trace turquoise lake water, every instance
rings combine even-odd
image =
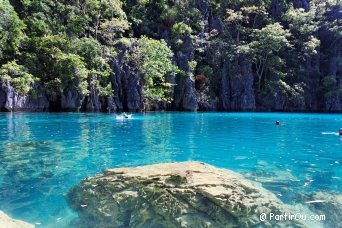
[[[167,113],[135,114],[132,120],[116,120],[114,114],[50,113],[0,113],[0,209],[14,218],[21,219],[43,227],[66,227],[76,216],[68,207],[64,197],[70,188],[81,181],[84,177],[95,175],[109,168],[134,166],[164,162],[193,160],[206,162],[213,165],[230,169],[241,173],[248,178],[259,182],[286,203],[291,203],[299,192],[307,193],[324,190],[342,193],[342,138],[335,133],[342,127],[342,114],[291,114],[269,113]],[[281,121],[281,126],[274,125],[276,120]]]

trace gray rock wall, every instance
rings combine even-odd
[[[24,94],[16,91],[14,87],[8,83],[3,83],[0,87],[0,111],[28,111],[32,112],[37,111],[47,111],[49,106],[48,101],[41,87],[40,86],[36,86],[31,89],[32,93],[28,94]]]
[[[131,47],[121,47],[121,52],[114,58],[112,62],[112,66],[113,72],[111,76],[111,81],[114,92],[113,99],[113,105],[115,104],[118,110],[127,110],[133,112],[143,111],[144,107],[142,96],[142,84],[141,79],[138,73],[136,68],[125,58],[125,54],[130,51]]]
[[[251,64],[247,62],[243,56],[239,56],[235,61],[231,61],[224,59],[222,64],[221,77],[220,91],[219,104],[219,109],[225,111],[229,110],[244,111],[251,111],[256,109],[255,103],[255,99],[253,86],[254,78],[252,71]]]

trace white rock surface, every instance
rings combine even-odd
[[[35,226],[31,224],[24,222],[25,221],[16,220],[12,218],[7,215],[2,211],[0,211],[0,228],[34,228]]]

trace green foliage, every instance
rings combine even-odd
[[[209,79],[209,92],[213,98],[218,96],[222,72],[227,72],[235,77],[241,71],[235,67],[241,59],[252,65],[253,74],[257,79],[254,86],[258,96],[264,98],[271,94],[283,94],[289,103],[299,105],[308,91],[320,90],[321,99],[337,98],[341,90],[338,80],[339,75],[331,75],[330,62],[340,54],[342,32],[339,18],[340,4],[339,0],[312,0],[309,11],[294,8],[289,0],[210,0],[202,2],[194,0],[175,1],[157,0],[77,0],[64,1],[42,0],[22,0],[18,1],[0,0],[0,61],[2,78],[22,92],[31,94],[30,88],[34,75],[40,79],[48,94],[57,96],[70,86],[76,87],[81,94],[85,95],[89,94],[89,90],[96,91],[102,96],[112,96],[113,90],[110,80],[111,71],[110,62],[120,48],[135,49],[129,52],[129,56],[142,78],[144,97],[151,102],[170,101],[171,75],[176,74],[189,76],[194,80],[195,73]],[[178,54],[188,58],[182,67],[189,70],[186,72],[180,71],[172,64],[173,54],[168,45]],[[280,14],[274,15],[274,4],[280,5]],[[142,37],[136,44],[132,41],[134,37]]]
[[[167,102],[172,101],[169,95],[172,84],[168,82],[168,78],[171,74],[177,70],[177,69],[172,63],[173,52],[169,48],[164,40],[156,40],[148,38],[144,36],[139,39],[136,46],[133,51],[129,57],[135,64],[137,66],[139,73],[143,76],[144,82],[144,88],[143,93],[145,98],[152,103],[162,101]]]
[[[246,45],[242,45],[240,48],[241,52],[246,54],[251,57],[252,62],[256,65],[256,72],[258,79],[258,90],[261,91],[261,81],[263,76],[268,73],[279,75],[283,74],[280,70],[284,63],[283,59],[279,55],[280,51],[285,49],[291,47],[289,39],[291,35],[289,31],[284,29],[283,26],[278,23],[273,23],[275,24],[270,24],[263,28],[254,30],[253,41]]]
[[[198,32],[203,28],[203,24],[201,20],[202,16],[197,4],[196,1],[189,0],[183,1],[167,1],[163,0],[149,1],[146,0],[142,1],[137,1],[129,0],[125,1],[124,8],[127,13],[129,21],[131,22],[136,36],[145,35],[152,37],[158,37],[158,31],[162,25],[164,25],[171,29],[173,25],[178,23],[182,23],[190,27],[192,31],[196,31]]]
[[[284,16],[285,21],[289,22],[289,27],[291,32],[294,37],[293,42],[295,48],[298,52],[297,55],[302,58],[305,59],[318,53],[317,50],[320,45],[320,41],[316,38],[316,33],[319,27],[317,21],[315,21],[315,9],[308,12],[306,12],[302,9],[296,9],[290,8]]]
[[[63,86],[61,80],[59,78],[55,78],[55,79],[49,81],[45,83],[44,82],[44,87],[46,90],[47,94],[53,97],[57,96],[62,93],[63,89]]]
[[[18,61],[24,64],[31,73],[40,77],[43,84],[49,94],[58,95],[66,88],[71,85],[76,85],[79,93],[87,96],[88,92],[91,82],[101,94],[108,96],[112,90],[108,79],[111,71],[109,64],[109,59],[113,56],[114,50],[113,46],[117,37],[121,37],[130,27],[125,14],[122,10],[122,2],[118,0],[94,0],[57,2],[49,0],[24,0],[21,7],[19,9],[24,21],[28,26],[26,31],[28,36],[26,40],[22,40],[23,52]],[[7,27],[6,31],[10,31]]]
[[[18,65],[14,60],[3,65],[0,69],[0,79],[1,83],[8,83],[12,86],[18,91],[24,94],[28,94],[30,91],[35,81],[33,75],[29,74],[27,70],[24,66],[20,65]]]
[[[327,76],[322,79],[322,91],[324,96],[326,100],[330,100],[334,98],[334,97],[338,97],[337,98],[342,96],[342,85],[338,86],[338,84],[336,78],[333,76]]]
[[[206,65],[202,65],[204,66],[199,67],[199,69],[197,70],[199,74],[201,74],[205,76],[210,80],[212,77],[213,79],[213,74],[214,74],[213,70],[210,66]]]
[[[87,79],[89,71],[87,69],[85,64],[80,56],[73,54],[65,54],[63,53],[57,57],[57,61],[55,66],[58,77],[61,81],[63,87],[66,87],[76,81],[78,88],[77,88],[79,93],[83,95],[87,95],[88,94],[87,83],[86,79]]]
[[[183,22],[178,22],[180,23],[175,23],[172,27],[171,29],[173,36],[178,37],[185,36],[189,36],[192,32],[192,31],[191,27],[186,24]]]
[[[129,27],[125,13],[121,10],[122,2],[118,0],[103,0],[65,1],[64,2],[47,0],[25,0],[23,3],[24,12],[23,13],[26,17],[26,22],[29,26],[29,30],[32,35],[39,36],[46,34],[66,33],[73,36],[79,36],[90,35],[96,39],[100,39],[104,42],[111,42],[112,38],[116,36],[121,36]]]
[[[24,23],[20,20],[17,14],[8,0],[0,0],[0,64],[4,58],[5,59],[12,57],[19,51],[20,44],[24,37],[23,31],[25,27]]]
[[[119,41],[120,43],[126,47],[130,47],[132,44],[130,40],[126,38],[121,38]]]
[[[188,64],[188,69],[189,67],[188,74],[193,81],[195,80],[194,76],[194,72],[196,68],[197,64],[197,63],[194,59],[193,61],[189,61]]]
[[[264,24],[267,20],[268,13],[266,11],[265,7],[262,5],[259,7],[253,5],[251,6],[245,6],[241,8],[242,9],[236,11],[232,9],[227,9],[226,13],[225,23],[233,28],[233,31],[236,35],[236,41],[239,43],[241,38],[246,39],[250,32],[251,33],[252,33],[252,29],[255,29]]]
[[[114,43],[114,39],[118,37],[121,37],[124,32],[130,29],[130,25],[127,21],[127,20],[119,18],[112,18],[114,19],[104,21],[100,26],[99,31],[101,38],[106,44],[112,44]]]

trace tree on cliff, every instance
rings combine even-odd
[[[65,1],[43,0],[0,0],[0,67],[6,72],[9,67],[17,70],[14,78],[19,78],[27,73],[37,80],[48,99],[59,97],[71,86],[84,96],[94,95],[98,97],[113,98],[112,61],[125,49],[129,49],[128,40],[139,40],[135,47],[136,55],[134,59],[143,82],[143,96],[152,102],[169,102],[174,96],[179,103],[188,96],[195,97],[193,91],[195,76],[188,80],[182,80],[182,74],[175,74],[175,80],[178,85],[171,85],[169,80],[174,70],[173,62],[190,75],[203,74],[203,68],[211,69],[208,78],[209,88],[204,90],[197,87],[197,92],[213,99],[227,99],[226,103],[239,103],[240,95],[248,91],[249,97],[264,108],[273,109],[273,104],[280,100],[285,104],[279,109],[298,108],[295,104],[317,110],[328,103],[332,104],[328,110],[338,110],[342,108],[341,75],[341,5],[339,0],[310,0],[311,5],[301,9],[295,8],[303,5],[293,0],[249,0],[167,1],[163,0],[147,1],[125,0],[77,0]],[[243,81],[241,70],[256,77],[255,83]],[[22,84],[30,81],[21,79]],[[175,93],[169,93],[173,86]]]
[[[9,59],[13,59],[18,52],[20,47],[20,44],[24,37],[24,33],[23,31],[25,27],[24,23],[20,20],[17,14],[12,6],[8,0],[0,0],[0,64],[3,64],[5,60]]]
[[[164,102],[171,102],[170,93],[170,89],[172,85],[170,81],[171,74],[177,71],[177,67],[172,64],[173,53],[164,40],[160,40],[160,41],[147,38],[144,36],[138,40],[136,46],[128,58],[130,58],[135,64],[138,69],[139,73],[143,76],[143,96],[149,103]]]
[[[281,72],[281,67],[285,64],[284,60],[279,56],[279,52],[284,49],[291,47],[291,45],[288,39],[291,35],[288,30],[286,30],[278,23],[273,23],[275,24],[270,24],[265,27],[261,29],[254,30],[253,41],[246,45],[241,45],[240,50],[250,56],[252,61],[256,68],[256,73],[258,80],[258,91],[261,92],[262,81],[263,77],[269,73],[282,77],[287,72]]]

